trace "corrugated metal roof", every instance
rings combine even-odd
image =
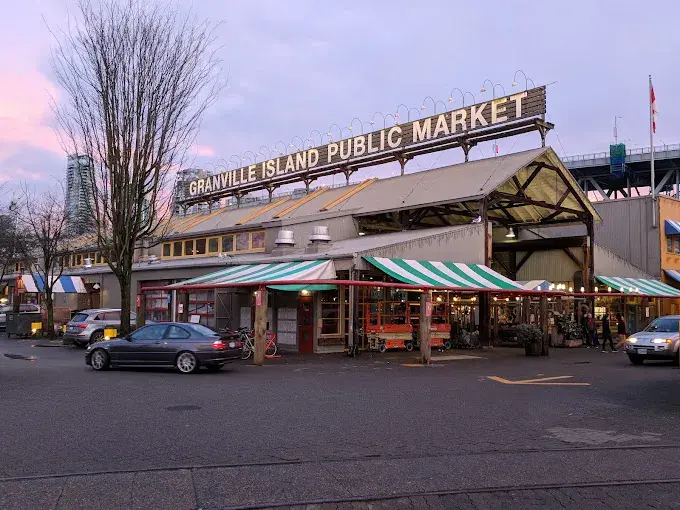
[[[511,154],[501,157],[483,159],[380,180],[338,206],[336,210],[357,210],[359,214],[363,214],[413,208],[428,204],[449,203],[482,198],[501,185],[521,169],[546,152],[550,148],[540,148]]]

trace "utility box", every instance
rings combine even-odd
[[[12,335],[17,336],[32,336],[32,324],[42,322],[42,314],[38,312],[31,313],[11,312],[6,313],[6,331],[8,338]]]

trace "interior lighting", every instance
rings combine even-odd
[[[302,289],[304,290],[301,290],[301,294],[305,296],[309,295],[310,291],[306,289]]]
[[[607,288],[607,292],[611,292],[612,290],[612,288],[608,286]]]
[[[595,293],[598,293],[599,291],[599,287],[596,286],[594,289]]]
[[[585,288],[583,287],[581,287],[580,290],[581,292],[585,292]]]
[[[570,293],[574,292],[573,291],[573,287],[570,286],[568,290],[569,290]]]
[[[508,229],[508,232],[507,232],[505,237],[508,238],[515,238],[515,234],[513,229],[512,227]]]

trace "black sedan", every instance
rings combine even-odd
[[[233,338],[223,338],[211,329],[199,324],[179,323],[163,323],[145,326],[122,338],[96,342],[88,346],[86,352],[86,363],[96,370],[104,370],[112,366],[160,366],[175,367],[182,373],[195,373],[202,367],[215,371],[221,369],[225,363],[241,359],[242,344]]]

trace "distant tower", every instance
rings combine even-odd
[[[178,171],[173,192],[173,197],[172,214],[182,216],[202,212],[208,209],[208,203],[203,203],[193,204],[185,209],[180,203],[188,197],[187,186],[191,181],[207,177],[212,174],[206,170],[197,168],[189,168]]]
[[[67,159],[66,182],[67,180],[66,199],[67,229],[69,234],[75,236],[83,234],[89,230],[93,224],[92,208],[93,200],[93,183],[92,178],[93,162],[91,157],[84,155],[69,155]]]

